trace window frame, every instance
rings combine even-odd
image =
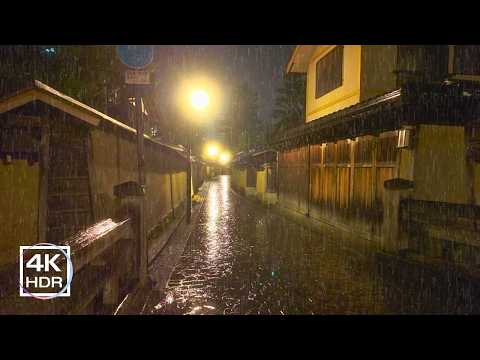
[[[318,99],[326,95],[339,88],[343,85],[344,81],[344,45],[337,45],[326,54],[317,60],[315,64],[315,99]],[[327,71],[331,71],[333,66],[337,65],[340,71],[339,78],[339,82],[334,83],[333,85],[327,86],[329,84],[324,84],[324,89],[319,90],[319,81],[321,77],[319,75],[319,65],[326,62],[331,58],[334,57],[337,51],[340,51],[340,65],[333,63],[329,64],[327,63],[324,67]],[[332,79],[332,82],[336,79]]]

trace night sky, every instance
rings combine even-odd
[[[162,84],[158,87],[159,97],[165,101],[171,101],[171,96],[179,77],[188,72],[201,73],[215,81],[220,87],[224,94],[225,102],[224,106],[228,106],[228,97],[231,85],[237,85],[245,81],[259,94],[259,119],[270,121],[276,88],[281,84],[281,80],[285,73],[285,68],[294,47],[293,45],[197,45],[193,46],[179,45],[157,45],[155,59],[157,80]],[[224,116],[225,111],[219,113],[219,117]]]

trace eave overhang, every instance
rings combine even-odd
[[[287,65],[286,72],[287,74],[292,73],[306,73],[307,71],[309,62],[315,50],[318,45],[297,45],[293,51],[289,61]]]
[[[245,167],[255,167],[259,168],[272,163],[276,162],[276,150],[272,149],[265,149],[260,151],[252,151],[243,153],[243,152],[236,155],[233,163],[235,166],[240,168]]]
[[[473,83],[457,83],[453,84],[431,84],[425,85],[411,84],[396,90],[330,114],[290,130],[270,145],[277,150],[286,150],[303,146],[356,138],[360,136],[371,135],[376,136],[383,132],[397,130],[403,127],[421,124],[456,125],[464,125],[480,117],[480,86]]]

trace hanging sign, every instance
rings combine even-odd
[[[149,85],[150,83],[150,73],[149,71],[139,70],[126,70],[125,75],[125,83],[127,84],[142,85]]]

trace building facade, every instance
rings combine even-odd
[[[145,134],[144,148],[146,187],[141,194],[135,192],[138,176],[136,130],[122,122],[82,103],[38,81],[34,81],[30,85],[0,100],[0,221],[0,267],[1,297],[7,299],[17,287],[15,273],[18,268],[18,247],[41,243],[72,244],[73,258],[77,278],[88,277],[93,267],[102,273],[92,280],[77,281],[78,287],[85,285],[85,302],[103,288],[106,294],[110,294],[109,286],[103,284],[104,276],[108,284],[111,276],[119,277],[112,269],[118,269],[125,279],[122,283],[130,286],[137,273],[140,250],[138,230],[140,196],[144,199],[143,215],[146,238],[145,257],[147,262],[152,261],[164,245],[169,233],[180,220],[185,212],[188,158],[183,148],[160,142]],[[205,177],[205,164],[194,160],[192,187],[195,192]],[[78,303],[85,303],[80,299],[83,290],[78,290]],[[9,305],[20,306],[15,300]]]
[[[471,266],[480,264],[480,238],[477,224],[480,219],[479,106],[480,46],[322,45],[296,46],[288,65],[286,73],[299,72],[307,75],[305,124],[282,135],[274,144],[278,151],[278,197],[280,205],[362,236],[381,250],[413,253],[431,258],[438,258]]]

